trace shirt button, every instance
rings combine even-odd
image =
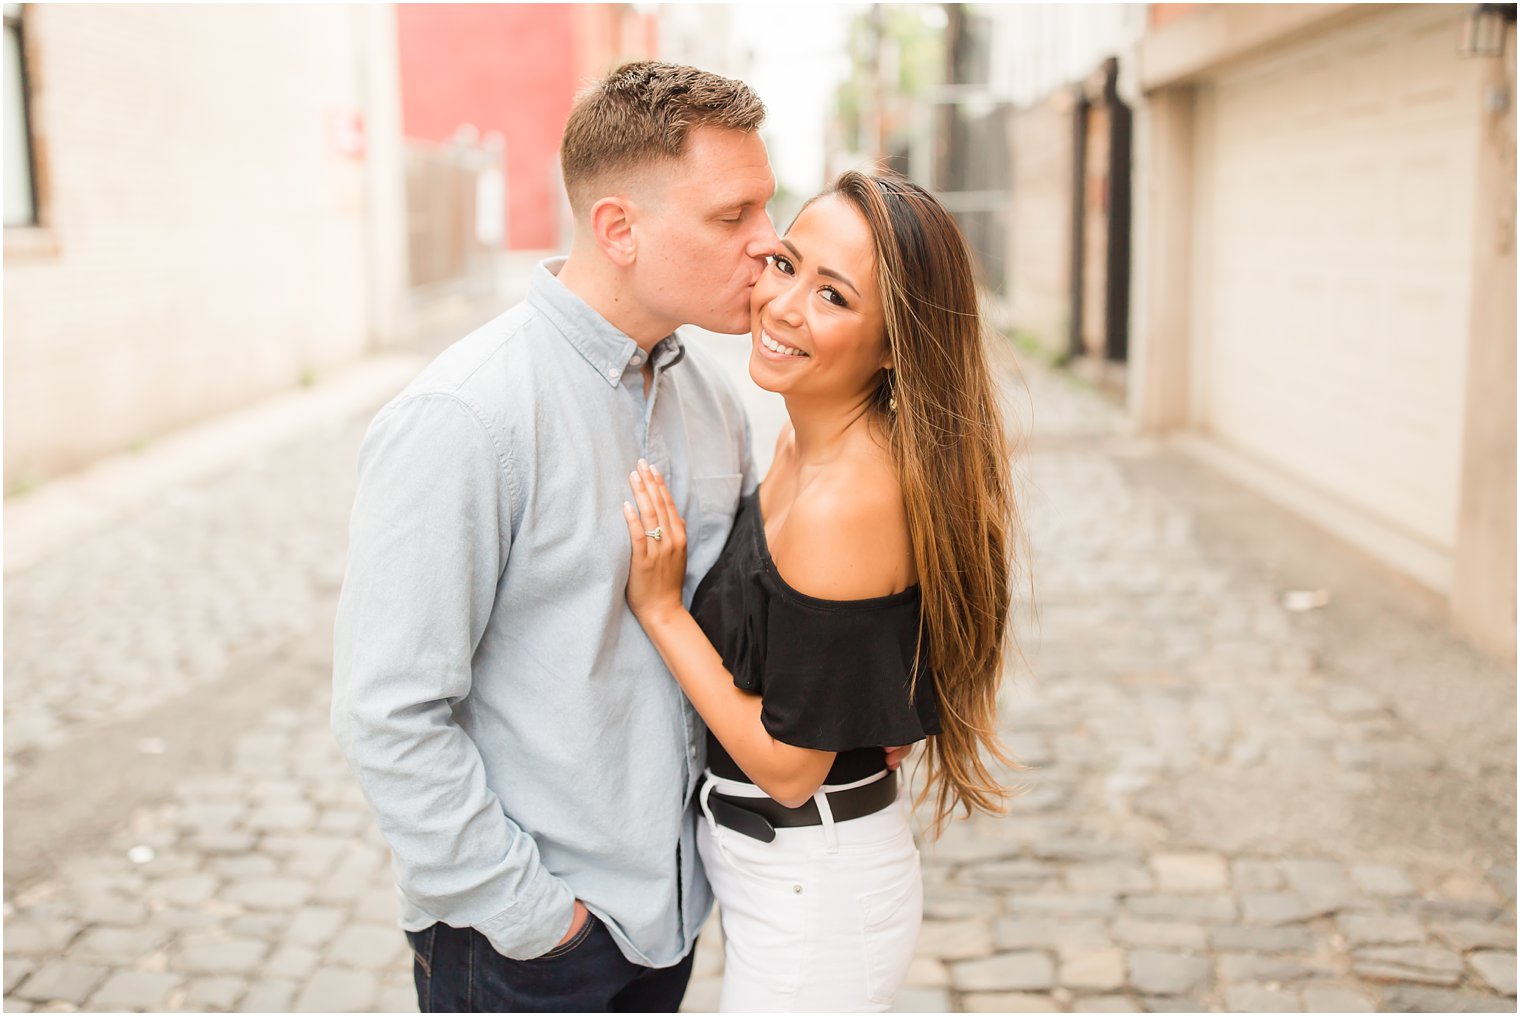
[[[615,379],[620,376],[620,372],[616,368],[611,368],[607,371],[607,375],[609,379]]]
[[[793,886],[793,890],[794,894],[801,894],[803,891],[803,887],[799,884]]]

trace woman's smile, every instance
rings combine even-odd
[[[804,351],[780,342],[762,328],[759,333],[758,345],[765,351],[771,354],[773,359],[806,358],[810,355]]]

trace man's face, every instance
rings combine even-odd
[[[636,221],[637,255],[633,268],[636,297],[651,314],[671,321],[671,328],[688,323],[720,333],[738,334],[749,330],[751,291],[778,239],[764,207],[776,190],[766,150],[758,134],[715,128],[697,128],[690,133],[686,151],[679,161],[654,168],[639,200]]]

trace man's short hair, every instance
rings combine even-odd
[[[690,130],[706,126],[752,133],[762,125],[766,110],[760,99],[746,84],[689,66],[651,61],[625,63],[578,97],[566,125],[561,146],[561,168],[573,210],[580,211],[597,196],[591,193],[594,185],[615,174],[626,173],[659,161],[679,159],[685,150]]]

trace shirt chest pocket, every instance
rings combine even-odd
[[[690,482],[690,502],[694,510],[694,517],[687,519],[688,549],[688,584],[694,586],[711,567],[719,555],[732,527],[737,512],[743,477],[736,473],[729,474],[693,477]]]

